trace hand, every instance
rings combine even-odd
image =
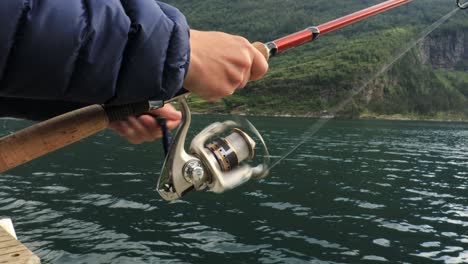
[[[112,122],[109,127],[121,136],[127,138],[128,141],[133,144],[140,144],[144,142],[150,142],[162,137],[162,131],[155,118],[149,115],[143,115],[138,117],[132,116],[128,117],[127,120],[123,121]],[[173,129],[177,127],[181,121],[182,116],[180,112],[176,110],[172,105],[168,104],[163,107],[155,110],[150,111],[151,114],[166,118],[167,120],[167,129]]]
[[[184,85],[185,88],[205,99],[213,101],[234,93],[236,89],[244,88],[248,81],[260,79],[268,70],[268,63],[261,53],[251,45],[249,41],[242,37],[219,32],[207,32],[191,30],[191,60],[188,73]]]

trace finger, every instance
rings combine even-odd
[[[167,128],[170,130],[172,130],[178,127],[181,122],[181,120],[168,120],[166,124]]]
[[[243,72],[242,74],[242,78],[243,78],[241,82],[237,88],[237,89],[241,89],[245,87],[250,79],[251,79],[251,69],[252,65],[251,63],[250,67],[245,67]],[[253,63],[253,60],[252,61]]]
[[[125,136],[126,132],[126,131],[123,126],[121,121],[116,121],[118,122],[113,122],[109,125],[109,129],[110,128],[120,136]]]
[[[163,107],[155,110],[151,110],[150,113],[154,115],[160,116],[165,118],[168,120],[181,120],[182,118],[182,114],[181,112],[176,110],[171,104],[167,104]]]
[[[126,137],[127,139],[131,144],[138,145],[142,144],[144,142],[141,138],[131,137],[133,138]]]
[[[123,131],[123,135],[126,137],[134,137],[136,133],[136,132],[130,125],[128,121],[121,121],[120,123],[122,131]]]
[[[249,46],[245,46],[241,52],[228,64],[226,71],[226,76],[229,82],[225,84],[224,90],[222,95],[224,96],[233,94],[236,90],[245,87],[247,83],[250,78],[250,74],[253,60],[253,52],[249,48]],[[246,40],[245,42],[250,45]]]
[[[133,116],[129,116],[131,117],[128,117],[128,122],[130,125],[130,127],[134,129],[136,133],[135,136],[144,141],[151,141],[152,139],[151,133],[143,124],[138,121],[138,119]]]
[[[249,64],[244,67],[243,75],[243,79],[239,87],[237,88],[244,88],[251,79],[252,81],[252,73],[254,72],[253,68],[258,66],[254,64],[259,62],[256,61],[256,56],[258,56],[259,51],[250,43],[247,40],[249,51]]]
[[[254,49],[255,51],[251,69],[250,80],[257,80],[264,76],[268,70],[269,66],[267,61],[264,57],[261,52],[256,49]]]
[[[138,116],[138,121],[143,125],[150,134],[151,136],[151,141],[155,140],[156,138],[160,137],[160,128],[157,123],[156,119],[152,116],[150,115],[143,115],[139,117]]]
[[[144,142],[137,136],[137,132],[133,129],[128,121],[121,121],[121,126],[124,132],[122,136],[126,138],[130,143],[135,144],[140,144]]]

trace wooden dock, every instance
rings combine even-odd
[[[2,264],[6,263],[10,264],[36,264],[40,263],[40,259],[26,247],[13,236],[8,232],[0,225],[0,263]]]

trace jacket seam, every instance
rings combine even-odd
[[[166,18],[172,22],[173,24],[170,37],[166,49],[166,54],[164,63],[164,67],[162,75],[161,86],[162,86],[160,90],[163,94],[163,98],[169,99],[168,89],[165,85],[167,81],[167,70],[169,67],[167,51],[171,48],[171,45],[173,41],[174,35],[177,30],[178,25],[175,20],[171,19],[171,17],[165,12],[163,8],[160,7],[162,12]],[[158,6],[159,6],[158,2],[156,1],[155,1]]]
[[[85,15],[85,23],[86,25],[84,31],[84,36],[81,42],[79,43],[78,52],[73,62],[70,76],[67,81],[67,86],[66,84],[65,89],[63,92],[64,97],[67,97],[67,93],[68,93],[76,77],[77,71],[78,65],[79,67],[80,58],[83,52],[88,45],[92,37],[91,30],[91,15],[89,3],[89,0],[81,0],[81,1]]]
[[[112,102],[117,96],[118,91],[120,82],[123,77],[123,74],[125,70],[125,66],[126,66],[129,59],[129,53],[131,50],[133,38],[135,36],[139,33],[139,29],[138,25],[135,25],[134,19],[131,17],[127,9],[127,0],[119,0],[120,3],[127,17],[129,18],[130,22],[130,28],[128,33],[127,34],[127,41],[124,48],[118,71],[117,79],[115,83],[114,92],[112,96],[104,104],[108,104]]]

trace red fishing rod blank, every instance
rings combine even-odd
[[[281,53],[287,50],[301,45],[305,43],[310,42],[317,38],[319,35],[323,35],[354,23],[396,7],[410,2],[413,0],[389,0],[382,3],[334,20],[318,26],[314,26],[271,42],[266,43],[270,56],[274,56],[276,54]]]

